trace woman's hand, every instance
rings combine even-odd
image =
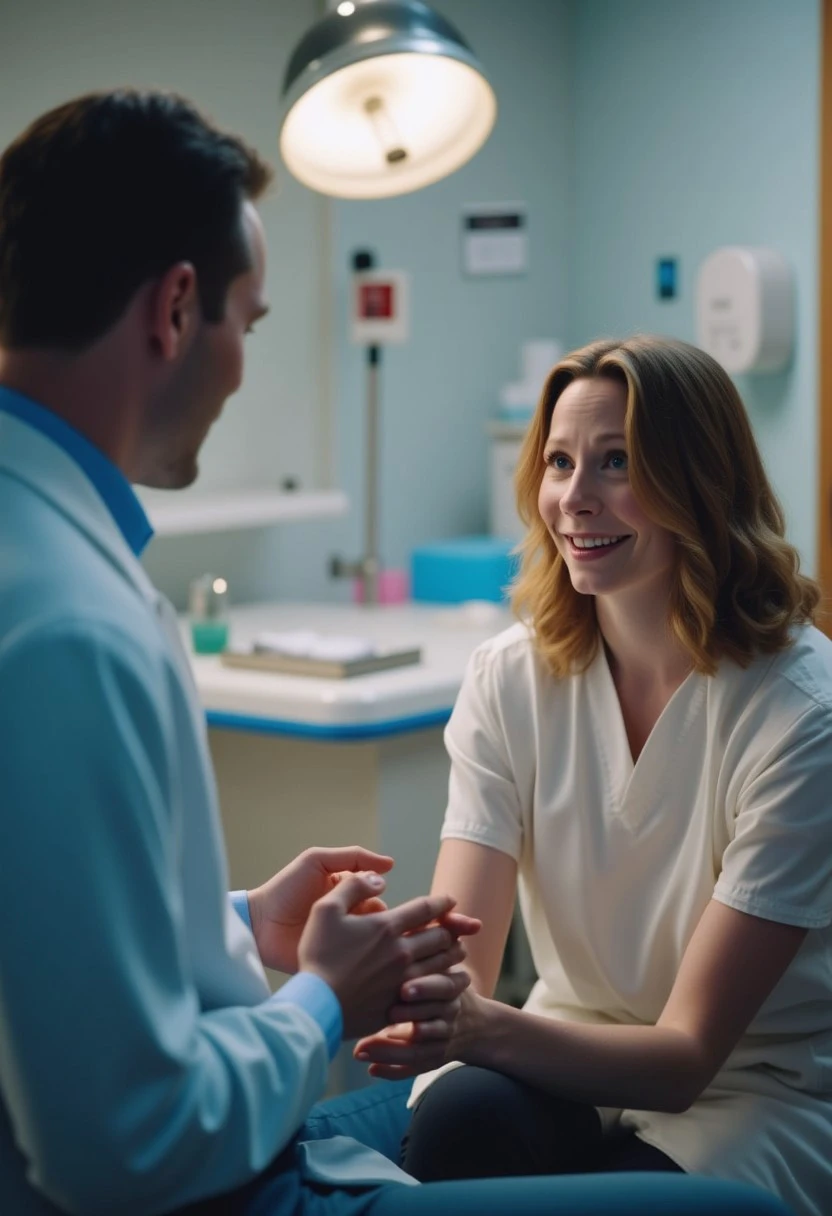
[[[374,853],[357,846],[339,848],[309,848],[261,886],[248,892],[252,930],[261,960],[265,966],[292,974],[298,970],[298,945],[313,904],[334,889],[346,874],[361,871],[373,871],[382,875],[392,869],[394,862],[391,857]],[[384,910],[386,906],[379,898],[369,898],[352,911],[360,914]]]
[[[449,980],[446,973],[465,957],[464,946],[443,923],[453,909],[453,897],[440,895],[422,896],[390,909],[357,916],[354,911],[375,892],[383,890],[385,880],[376,874],[351,874],[313,906],[298,947],[300,968],[318,975],[329,985],[341,1005],[346,1039],[371,1035],[391,1022],[390,1011],[398,1007],[402,988],[416,986],[426,999],[412,1002],[407,1016],[429,1018],[439,1008],[440,1012],[452,1005],[463,980]],[[436,978],[445,981],[444,987],[435,983]]]
[[[379,1033],[360,1040],[353,1049],[355,1058],[368,1063],[370,1076],[391,1080],[404,1079],[439,1067],[459,1057],[464,1041],[481,1033],[489,1003],[470,989],[470,979],[465,971],[451,971],[444,975],[428,976],[416,981],[406,981],[400,993],[400,1003],[390,1009],[390,1015],[394,1022]]]

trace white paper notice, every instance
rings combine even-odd
[[[523,203],[466,205],[462,211],[462,259],[464,273],[474,275],[509,275],[526,273],[528,264],[527,208]]]

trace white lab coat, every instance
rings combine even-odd
[[[215,789],[201,710],[171,607],[150,583],[94,487],[68,454],[26,423],[0,412],[0,1189],[4,1209],[22,1216],[75,1212],[150,1216],[244,1184],[286,1147],[324,1086],[328,1062],[323,1030],[303,1008],[272,1002],[251,934],[231,909]],[[332,1144],[333,1182],[387,1181],[399,1172],[377,1155]],[[313,1176],[326,1178],[326,1143],[300,1156]],[[296,1194],[297,1178],[288,1171],[286,1199]]]

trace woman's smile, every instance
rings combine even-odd
[[[602,559],[631,539],[631,534],[600,536],[602,535],[562,534],[567,542],[570,555],[578,561],[592,561]]]

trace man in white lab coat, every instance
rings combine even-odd
[[[2,155],[0,173],[0,1209],[18,1216],[55,1216],[56,1212],[150,1216],[164,1212],[373,1214],[461,1211],[530,1213],[591,1210],[563,1179],[417,1187],[385,1157],[344,1136],[307,1139],[301,1129],[340,1040],[412,1018],[440,1060],[465,982],[459,937],[478,928],[444,897],[427,897],[387,911],[378,899],[390,860],[360,849],[312,850],[255,892],[226,895],[226,869],[204,723],[173,611],[149,582],[138,560],[151,531],[130,483],[176,488],[193,482],[204,437],[242,378],[244,336],[265,312],[263,231],[254,204],[268,183],[269,169],[240,140],[220,134],[179,98],[125,91],[80,98],[40,118]],[[699,1211],[695,1180],[663,1178],[655,1186],[673,1189],[675,1213]],[[618,1183],[615,1212],[641,1211],[642,1190]],[[295,973],[280,992],[270,996],[262,964]],[[776,1213],[779,1207],[750,1202],[735,1212]]]

